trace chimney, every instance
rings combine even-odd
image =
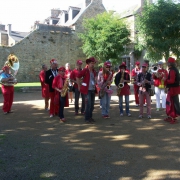
[[[11,24],[6,25],[8,26],[8,35],[11,35]]]
[[[86,8],[91,2],[91,0],[84,0],[84,7]]]

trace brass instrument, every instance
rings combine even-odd
[[[66,78],[65,83],[64,81],[64,85],[61,91],[61,97],[65,97],[69,89],[69,78]]]
[[[17,57],[18,56],[13,55],[15,54],[10,54],[7,59],[7,60],[4,65],[5,66],[7,66],[14,70],[14,75],[10,74],[12,78],[9,81],[5,82],[0,81],[0,84],[7,86],[12,86],[16,84],[17,84],[17,79],[15,77],[16,73],[17,74],[19,67],[19,61]]]
[[[0,81],[0,84],[7,86],[15,86],[13,85],[17,84],[17,79],[11,74],[10,73],[11,78],[12,79],[5,82]]]
[[[120,96],[121,90],[124,86],[123,79],[124,81],[124,72],[123,70],[120,81],[117,87],[117,96]]]
[[[99,93],[99,97],[102,98],[105,94],[106,90],[105,92],[106,88],[109,89],[110,89],[110,85],[109,87],[108,82],[110,79],[112,74],[113,73],[109,72],[110,73],[107,80],[105,81],[107,82],[104,82],[101,88]]]

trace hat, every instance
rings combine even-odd
[[[142,64],[142,67],[148,67],[148,65],[149,64],[146,63]]]
[[[168,63],[175,63],[175,59],[171,57],[168,58]]]
[[[140,63],[141,62],[137,61],[136,60],[135,65],[140,65]]]
[[[57,60],[55,59],[51,59],[50,62],[50,64],[57,64]]]
[[[164,64],[164,63],[161,59],[158,63],[158,65],[160,65]]]
[[[83,61],[82,63],[82,60],[77,60],[77,62],[75,62],[79,65],[82,65]]]
[[[63,67],[63,66],[59,68],[58,71],[65,71],[66,70],[65,67]]]
[[[125,67],[126,70],[126,66],[125,62],[121,62],[123,63],[119,66],[119,70],[121,67]]]
[[[89,57],[91,58],[86,59],[86,63],[89,64],[91,62],[92,62],[96,63],[96,59],[93,57]]]
[[[112,66],[111,63],[112,62],[107,61],[104,63],[104,66],[108,67],[106,66],[110,67]]]
[[[8,67],[10,66],[4,66],[2,69],[3,71],[11,69]]]

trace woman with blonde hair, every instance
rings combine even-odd
[[[110,118],[109,114],[109,110],[110,106],[111,95],[113,92],[111,88],[111,86],[113,74],[110,70],[111,64],[108,60],[107,62],[105,62],[103,66],[102,71],[99,71],[97,81],[97,85],[99,86],[100,90],[99,95],[101,99],[102,105],[102,110],[101,108],[102,113],[102,117],[105,118]]]

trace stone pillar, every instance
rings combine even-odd
[[[8,26],[8,35],[11,35],[11,24],[6,25]]]

